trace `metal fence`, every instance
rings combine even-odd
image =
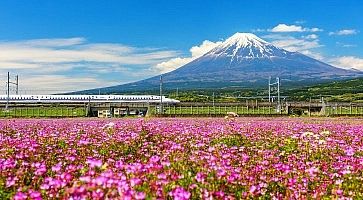
[[[222,116],[227,115],[228,112],[233,112],[239,115],[284,115],[288,114],[284,111],[280,113],[275,107],[269,106],[258,106],[254,107],[246,106],[220,106],[222,105],[216,106],[196,106],[190,105],[192,106],[164,106],[163,115],[166,116]],[[149,113],[149,114],[154,115],[159,115],[160,111],[155,107],[151,107]]]
[[[252,106],[240,105],[215,105],[217,106],[209,105],[164,105],[162,116],[168,116],[173,117],[182,116],[196,116],[194,117],[203,116],[224,116],[228,114],[228,112],[233,112],[241,116],[273,116],[296,115],[296,113],[288,113],[288,110],[282,106],[280,112],[275,105],[257,105]],[[0,118],[53,118],[84,117],[88,116],[89,109],[85,106],[69,106],[63,105],[61,106],[51,106],[11,107],[6,110],[4,106],[0,108]],[[298,115],[305,116],[363,116],[363,105],[326,105],[321,111],[313,113],[310,109],[306,109]],[[146,108],[148,116],[160,116],[160,108],[156,105],[150,105]]]

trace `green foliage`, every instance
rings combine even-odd
[[[211,141],[211,145],[214,146],[219,144],[223,144],[229,147],[231,147],[236,146],[236,147],[248,145],[249,141],[248,139],[243,137],[242,135],[238,134],[234,134],[232,135],[225,136],[223,137],[217,138]]]
[[[62,149],[66,149],[67,147],[67,142],[66,144],[65,140],[59,140],[58,143],[58,147]]]
[[[359,78],[355,79],[336,81],[307,86],[305,85],[284,85],[281,89],[281,96],[288,96],[288,100],[307,101],[311,99],[318,99],[322,96],[326,97],[326,101],[336,101],[359,102],[363,102],[363,78]],[[166,94],[171,98],[177,99],[183,102],[213,102],[213,92],[214,94],[214,101],[222,103],[231,102],[244,102],[246,97],[253,97],[260,98],[268,95],[267,85],[266,88],[229,88],[223,89],[219,88],[213,89],[202,89],[179,91],[178,94],[174,91],[167,91]]]
[[[2,200],[6,200],[11,199],[14,195],[14,191],[10,190],[6,188],[5,189],[5,184],[1,176],[0,179],[0,199]]]
[[[298,149],[298,141],[295,139],[288,138],[290,139],[286,139],[284,145],[280,147],[279,146],[279,150],[285,152],[287,154],[296,153]]]
[[[356,79],[330,82],[311,86],[307,87],[301,87],[293,88],[283,91],[284,95],[289,96],[289,99],[296,100],[306,101],[312,98],[318,98],[323,95],[327,101],[336,101],[343,102],[341,101],[350,102],[363,102],[363,78],[358,78]]]

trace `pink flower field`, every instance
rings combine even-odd
[[[250,199],[316,199],[331,198],[363,199],[363,119],[247,118],[227,121],[223,119],[136,119],[114,120],[88,120],[84,119],[68,120],[0,120],[0,199]]]

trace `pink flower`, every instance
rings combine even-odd
[[[42,199],[41,194],[41,193],[36,191],[30,190],[29,193],[29,197],[33,200],[41,200]]]
[[[52,171],[57,172],[59,172],[61,170],[62,164],[60,163],[56,164],[58,165],[52,166]]]
[[[89,164],[90,168],[99,167],[101,167],[103,165],[102,160],[93,159],[89,159],[85,162],[88,164]]]
[[[159,162],[160,158],[161,157],[155,155],[151,157],[150,160],[151,163],[155,163]]]
[[[163,180],[167,179],[167,177],[165,173],[162,173],[157,175],[158,179]]]
[[[249,191],[250,193],[254,193],[257,189],[257,187],[253,185],[254,186],[251,186]]]
[[[142,200],[146,198],[146,194],[143,192],[137,192],[134,197],[136,198],[134,199],[141,200]]]
[[[26,200],[27,199],[27,195],[26,194],[22,192],[17,192],[19,193],[16,193],[14,197],[13,196],[14,200]]]
[[[95,199],[99,199],[103,198],[104,194],[104,192],[100,189],[96,189],[98,190],[92,191],[92,197]]]
[[[345,154],[348,156],[353,156],[355,153],[354,149],[351,147],[349,147],[349,148],[345,150]]]
[[[315,177],[317,175],[315,175],[318,171],[319,173],[319,169],[315,167],[310,167],[312,168],[307,169],[307,171],[311,177]]]
[[[214,193],[217,197],[221,198],[225,196],[225,193],[222,191],[218,191]]]
[[[6,181],[6,187],[10,187],[14,185],[15,185],[15,184],[18,179],[17,177],[8,177]]]
[[[87,183],[91,181],[91,177],[89,176],[83,176],[79,178],[80,181],[85,182]]]
[[[169,191],[169,195],[173,197],[174,200],[188,200],[190,198],[191,194],[183,188],[182,187],[178,187],[176,188],[170,192]]]
[[[135,187],[133,186],[137,185],[141,184],[141,181],[142,183],[141,179],[137,178],[132,178],[131,180],[130,178],[130,183],[131,187]]]
[[[206,175],[201,172],[199,172],[195,175],[197,176],[195,177],[197,182],[203,183],[205,179]]]
[[[98,177],[92,181],[94,183],[100,186],[106,184],[108,179],[106,177],[100,176]]]

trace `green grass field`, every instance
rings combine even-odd
[[[240,115],[284,115],[288,114],[284,110],[280,113],[277,112],[276,107],[258,107],[234,106],[164,106],[164,114],[169,115],[173,115],[177,116],[184,115],[202,116],[211,115],[225,115],[229,112],[234,112]],[[85,108],[81,107],[74,108],[70,107],[31,107],[17,108],[13,107],[6,110],[4,108],[0,109],[0,118],[51,118],[74,117],[86,117],[86,112]],[[363,107],[350,106],[348,107],[326,107],[325,112],[325,116],[344,115],[350,115],[354,116],[359,115],[363,115]],[[148,114],[151,116],[157,115],[159,113],[157,107],[150,107]],[[304,115],[309,115],[305,113]]]
[[[85,117],[86,115],[86,111],[85,109],[80,107],[76,108],[64,107],[33,107],[17,108],[13,107],[15,108],[10,108],[6,111],[3,107],[0,111],[0,117],[22,117],[26,118],[31,117],[80,117]]]

